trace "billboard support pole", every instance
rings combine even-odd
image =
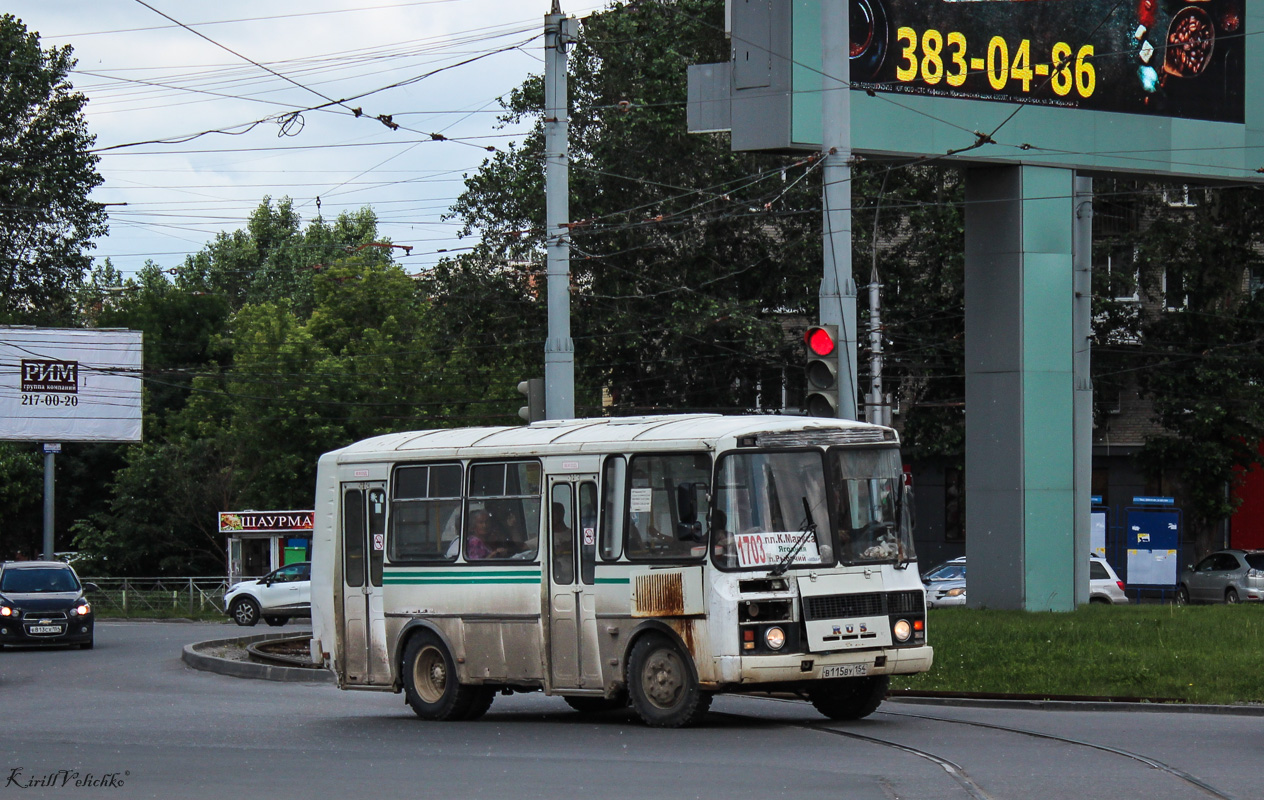
[[[43,517],[43,560],[53,560],[55,543],[54,538],[55,488],[55,454],[60,449],[59,445],[44,444],[44,494]]]
[[[822,83],[821,99],[823,159],[823,276],[819,296],[820,323],[838,325],[837,368],[839,395],[837,414],[841,419],[858,420],[857,385],[857,288],[852,272],[850,81],[847,43],[849,39],[848,0],[824,0],[821,7]]]

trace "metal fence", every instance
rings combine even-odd
[[[121,614],[125,616],[196,614],[222,611],[224,595],[229,585],[225,577],[163,577],[95,578],[85,577],[82,582],[95,584],[100,591],[89,592],[89,597],[99,612]]]

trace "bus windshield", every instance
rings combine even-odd
[[[713,552],[717,566],[731,568],[774,568],[785,561],[789,567],[833,565],[834,555],[824,481],[822,454],[818,451],[731,453],[721,460],[711,521]]]
[[[829,451],[830,472],[833,480],[831,503],[836,524],[840,562],[848,564],[884,562],[906,563],[915,559],[910,512],[904,508],[903,475],[898,451],[894,449],[868,450],[833,448]]]

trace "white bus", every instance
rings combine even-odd
[[[926,639],[924,590],[915,564],[909,500],[894,430],[855,422],[800,417],[679,415],[548,421],[513,427],[428,430],[379,436],[326,454],[319,460],[312,565],[313,659],[335,671],[340,688],[402,692],[417,716],[435,721],[481,717],[497,693],[544,691],[585,712],[630,706],[648,725],[676,727],[699,721],[717,691],[798,692],[832,719],[855,719],[871,713],[884,698],[891,675],[926,672],[934,654]]]

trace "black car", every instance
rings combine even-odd
[[[70,565],[61,562],[27,561],[0,564],[0,645],[60,644],[77,645],[83,649],[92,649],[94,642],[94,617],[91,605],[84,596],[85,588]]]

